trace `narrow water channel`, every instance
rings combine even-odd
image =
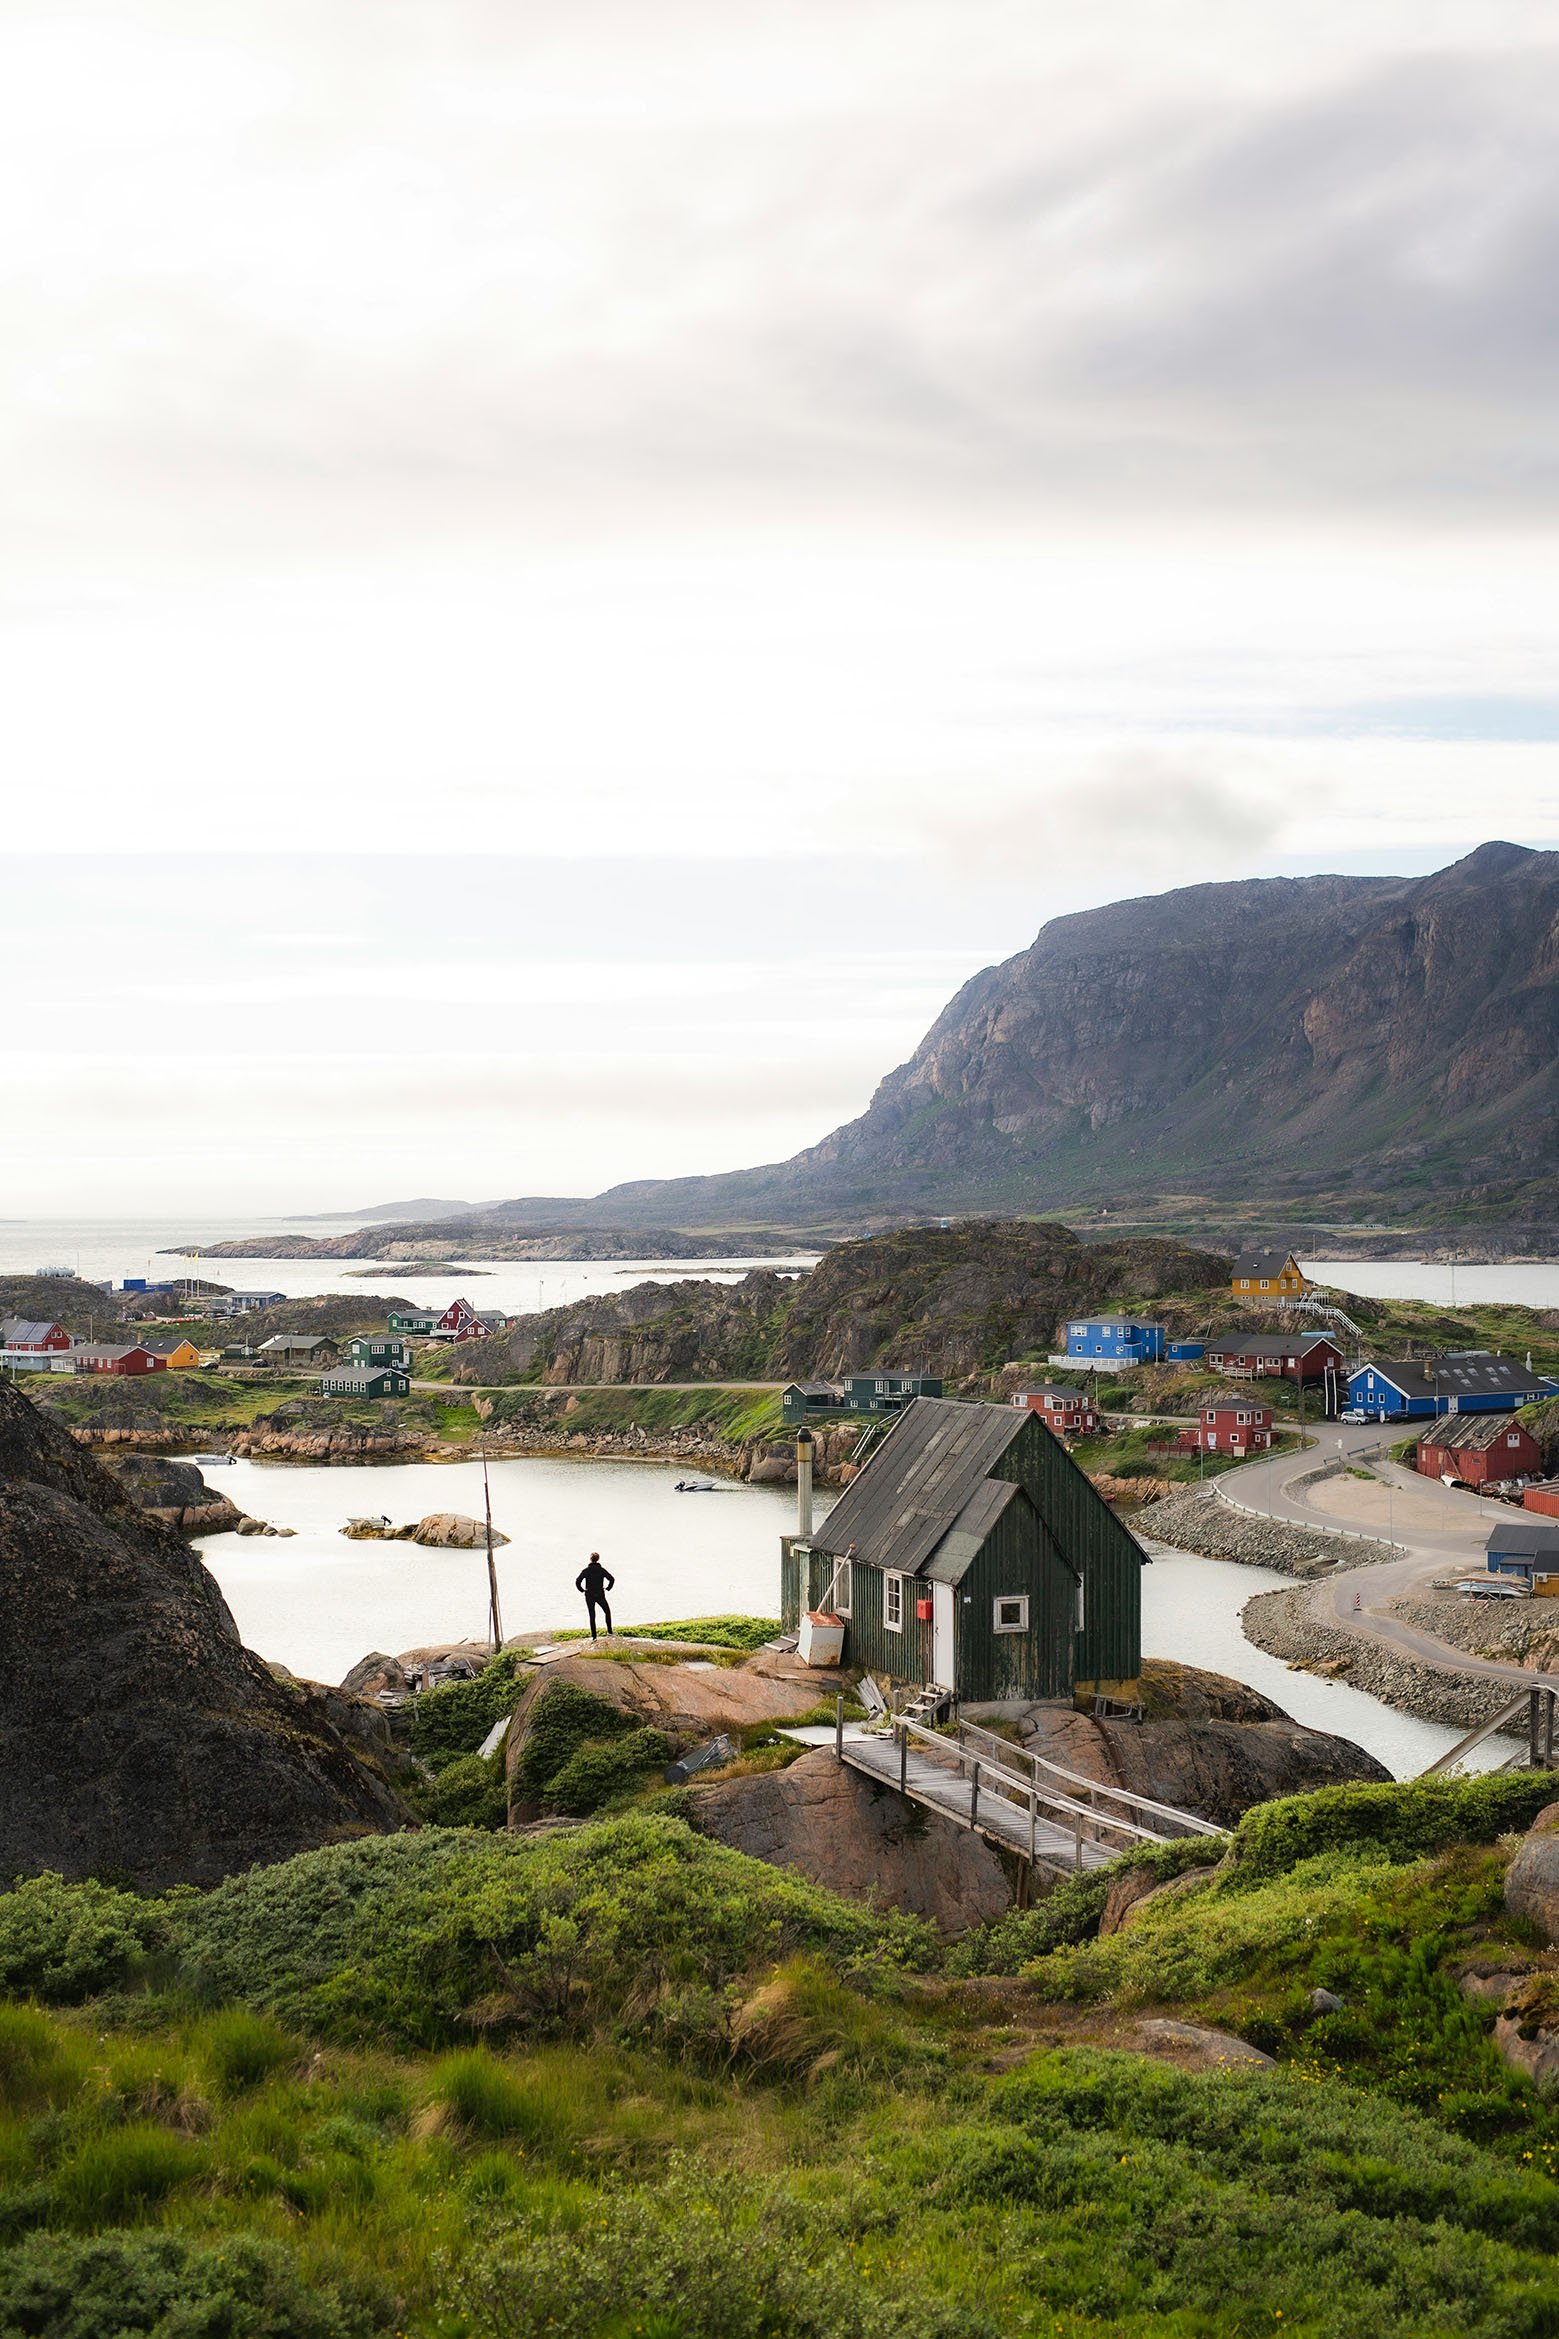
[[[306,1677],[334,1683],[363,1655],[483,1635],[487,1613],[483,1554],[349,1539],[339,1531],[353,1514],[386,1515],[399,1525],[440,1510],[481,1516],[483,1479],[476,1463],[328,1467],[242,1461],[208,1471],[209,1482],[254,1516],[296,1530],[292,1539],[210,1536],[198,1545],[251,1648]],[[614,1619],[624,1625],[721,1612],[777,1614],[779,1540],[794,1518],[793,1494],[717,1482],[714,1493],[678,1494],[677,1479],[706,1476],[676,1464],[533,1459],[494,1462],[491,1477],[495,1525],[511,1539],[496,1555],[506,1631],[542,1630],[585,1620],[573,1581],[594,1549],[615,1576]],[[1399,1776],[1411,1775],[1454,1742],[1457,1732],[1397,1713],[1356,1689],[1291,1670],[1244,1639],[1238,1613],[1248,1597],[1287,1581],[1270,1571],[1185,1555],[1159,1545],[1144,1576],[1144,1651],[1229,1674],[1261,1691],[1302,1722],[1352,1738]]]

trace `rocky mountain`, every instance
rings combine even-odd
[[[0,1383],[0,1657],[7,1688],[0,1712],[0,1873],[114,1874],[148,1887],[207,1881],[345,1836],[396,1829],[410,1817],[382,1771],[353,1752],[319,1699],[300,1684],[282,1684],[242,1643],[213,1578],[175,1532],[150,1520],[115,1479],[10,1384]]]
[[[1049,1348],[1064,1319],[1108,1306],[1150,1304],[1169,1321],[1201,1324],[1211,1302],[1228,1294],[1228,1259],[1174,1242],[1150,1239],[1086,1242],[1053,1222],[963,1222],[946,1229],[910,1228],[834,1246],[802,1280],[759,1269],[732,1285],[700,1280],[645,1284],[520,1319],[502,1336],[456,1349],[450,1369],[459,1381],[494,1383],[539,1374],[548,1382],[648,1383],[732,1378],[777,1379],[860,1370],[870,1365],[925,1368],[953,1378]]]
[[[1550,1228],[1559,1206],[1559,855],[1494,842],[1427,878],[1321,876],[1199,885],[1051,921],[1028,950],[976,976],[957,994],[908,1062],[885,1078],[864,1114],[788,1162],[726,1175],[621,1185],[587,1203],[508,1205],[508,1218],[634,1226],[840,1228],[948,1212],[1033,1212],[1090,1205],[1227,1226],[1256,1199],[1269,1225],[1293,1228],[1313,1217]]]
[[[463,1256],[497,1260],[553,1261],[671,1259],[719,1260],[757,1255],[769,1249],[790,1247],[783,1236],[765,1229],[768,1240],[750,1234],[739,1241],[705,1238],[665,1228],[555,1227],[517,1233],[507,1212],[527,1213],[531,1205],[520,1203],[432,1224],[411,1221],[324,1237],[262,1235],[205,1245],[202,1258],[261,1258],[378,1259],[400,1264],[444,1263]]]

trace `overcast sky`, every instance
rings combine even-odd
[[[558,1193],[781,1156],[858,1110],[960,981],[1063,910],[1210,876],[1436,866],[1489,836],[1559,841],[1559,688],[1553,656],[1559,487],[1559,59],[1553,6],[1520,0],[1314,0],[1283,10],[1229,0],[260,0],[7,0],[0,32],[0,845],[0,1216],[231,1209],[248,1223],[412,1194]]]

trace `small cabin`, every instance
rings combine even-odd
[[[387,1317],[387,1328],[389,1333],[406,1337],[427,1337],[432,1335],[437,1319],[432,1310],[407,1309],[400,1311],[390,1311]]]
[[[72,1335],[58,1322],[11,1317],[0,1320],[0,1345],[9,1350],[44,1354],[68,1352],[72,1346]]]
[[[836,1381],[813,1380],[788,1384],[782,1392],[781,1409],[783,1422],[791,1426],[803,1426],[812,1418],[821,1415],[845,1413],[850,1409],[843,1385]]]
[[[856,1412],[877,1413],[898,1411],[917,1398],[941,1398],[944,1384],[940,1378],[923,1373],[877,1371],[846,1376],[844,1386],[848,1410]]]
[[[798,1630],[804,1613],[826,1609],[845,1623],[843,1661],[888,1682],[941,1688],[968,1702],[1029,1701],[1097,1689],[1123,1695],[1141,1666],[1141,1570],[1147,1555],[1057,1440],[1029,1408],[920,1398],[908,1404],[817,1531],[782,1540],[781,1609],[786,1630]]]
[[[339,1350],[336,1342],[323,1335],[304,1335],[280,1333],[265,1340],[255,1353],[273,1367],[307,1370],[327,1368],[337,1363]]]
[[[1242,1459],[1253,1453],[1268,1450],[1272,1446],[1274,1417],[1271,1407],[1254,1400],[1214,1399],[1202,1405],[1197,1423],[1187,1439],[1190,1450],[1227,1455]]]
[[[1290,1250],[1267,1248],[1247,1252],[1234,1261],[1231,1278],[1231,1289],[1235,1298],[1281,1300],[1303,1297],[1308,1287],[1305,1274]]]
[[[1419,1437],[1415,1465],[1421,1474],[1466,1485],[1483,1486],[1539,1476],[1543,1455],[1537,1441],[1525,1428],[1502,1415],[1457,1415],[1442,1421]]]
[[[201,1352],[187,1335],[147,1335],[141,1343],[151,1353],[162,1358],[165,1368],[171,1370],[188,1370],[199,1366]]]
[[[1503,1522],[1490,1531],[1486,1543],[1486,1564],[1490,1574],[1523,1580],[1531,1592],[1538,1596],[1559,1597],[1559,1526],[1551,1526],[1516,1512],[1508,1522]]]
[[[412,1361],[412,1353],[408,1341],[388,1333],[355,1336],[347,1342],[346,1360],[354,1366],[388,1367],[409,1373]]]
[[[81,1343],[71,1350],[72,1368],[78,1372],[97,1373],[115,1376],[135,1377],[166,1369],[164,1360],[139,1343],[125,1344],[97,1344]]]
[[[1164,1325],[1113,1317],[1071,1321],[1066,1324],[1066,1356],[1068,1361],[1130,1365],[1161,1362],[1165,1356],[1166,1336]]]
[[[320,1385],[322,1394],[373,1399],[403,1397],[409,1393],[410,1383],[406,1372],[396,1367],[340,1366],[323,1374]]]
[[[1100,1418],[1096,1406],[1082,1389],[1068,1387],[1041,1387],[1016,1392],[1011,1399],[1012,1405],[1032,1411],[1056,1434],[1066,1436],[1089,1436],[1097,1433]]]

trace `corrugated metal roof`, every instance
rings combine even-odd
[[[1486,1450],[1501,1442],[1522,1425],[1514,1424],[1508,1412],[1479,1415],[1460,1415],[1445,1417],[1420,1435],[1419,1445],[1439,1449]]]
[[[1029,1500],[1022,1487],[1013,1481],[985,1479],[977,1486],[920,1571],[924,1579],[953,1584],[959,1583],[1012,1500]]]
[[[1252,1250],[1239,1256],[1234,1262],[1233,1275],[1240,1278],[1275,1279],[1291,1262],[1298,1270],[1298,1263],[1291,1250],[1283,1248]]]
[[[1370,1369],[1408,1398],[1453,1398],[1461,1396],[1543,1394],[1551,1388],[1541,1375],[1504,1357],[1460,1355],[1418,1360],[1373,1360]]]
[[[1545,1525],[1518,1519],[1495,1527],[1486,1538],[1486,1551],[1489,1555],[1515,1558],[1552,1559],[1559,1558],[1559,1525]]]
[[[1235,1332],[1207,1340],[1205,1347],[1209,1360],[1222,1355],[1281,1356],[1303,1354],[1320,1345],[1327,1345],[1336,1350],[1338,1345],[1329,1335],[1313,1332],[1290,1335],[1269,1335]]]
[[[909,1574],[918,1573],[949,1532],[961,1527],[970,1502],[984,1491],[989,1472],[1031,1420],[1026,1409],[919,1397],[911,1401],[812,1539],[814,1547],[838,1556],[854,1543],[858,1557],[871,1565]],[[994,1520],[1013,1490],[991,1489],[1000,1499],[991,1515]]]

